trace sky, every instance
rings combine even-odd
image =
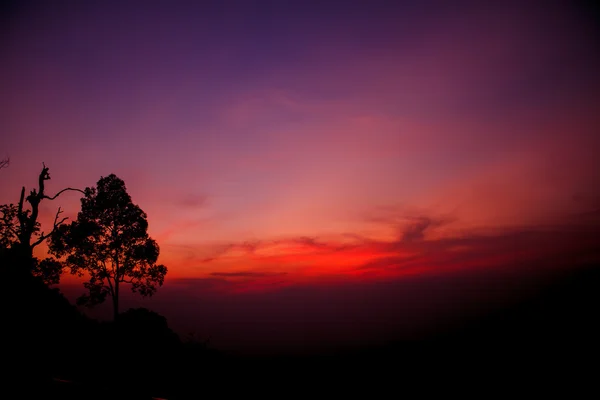
[[[597,9],[584,2],[568,2],[312,1],[131,2],[9,1],[0,10],[0,157],[10,157],[10,166],[0,172],[0,204],[17,202],[21,185],[33,189],[43,162],[50,168],[49,193],[68,187],[85,188],[112,173],[123,179],[134,201],[148,214],[149,232],[162,249],[159,261],[169,268],[164,288],[146,303],[186,328],[233,339],[232,331],[256,331],[254,338],[283,338],[303,327],[311,338],[330,320],[332,341],[347,334],[349,319],[359,325],[382,312],[381,321],[371,329],[383,333],[385,322],[406,320],[406,304],[429,304],[431,310],[482,282],[472,277],[512,266],[540,272],[560,264],[598,259],[596,234],[600,225],[600,170],[596,161],[600,148],[600,62]],[[59,205],[72,220],[79,210],[79,194],[70,192],[42,206],[41,224],[50,224]],[[442,296],[440,277],[468,281]],[[63,290],[71,295],[81,289],[74,277],[63,276]],[[465,296],[476,302],[486,290]],[[415,305],[409,315],[421,314]]]

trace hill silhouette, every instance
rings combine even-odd
[[[2,268],[6,284],[0,295],[2,327],[3,364],[9,367],[2,376],[5,388],[10,387],[24,395],[36,393],[47,395],[58,389],[57,395],[63,397],[72,392],[74,398],[102,398],[112,391],[111,398],[118,394],[130,398],[138,393],[148,393],[163,389],[177,372],[182,359],[194,357],[196,367],[210,352],[199,343],[182,341],[168,326],[165,317],[144,308],[130,309],[120,314],[118,322],[100,322],[87,317],[68,301],[58,289],[48,287],[42,280],[27,273],[22,263],[9,252],[2,252]]]
[[[34,277],[12,277],[11,289],[2,291],[4,349],[13,356],[4,359],[12,367],[8,376],[21,393],[34,392],[55,398],[196,398],[217,391],[222,395],[247,394],[277,395],[282,384],[295,393],[313,393],[320,388],[328,388],[339,394],[362,390],[414,388],[442,379],[459,382],[467,376],[485,383],[503,380],[506,386],[516,380],[574,376],[584,377],[599,355],[598,339],[600,331],[597,324],[598,284],[600,280],[600,267],[594,264],[565,270],[544,282],[535,292],[513,303],[454,321],[413,340],[400,340],[373,346],[334,349],[318,353],[290,356],[235,356],[211,350],[204,343],[183,340],[169,328],[166,318],[146,308],[130,309],[120,314],[119,322],[99,322],[84,316],[55,289],[50,289]]]

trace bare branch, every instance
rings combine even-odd
[[[45,166],[45,163],[43,163],[43,167],[42,171],[39,176],[38,181],[39,192],[38,199],[37,198],[38,203],[45,197],[44,190],[45,188],[44,181],[49,180],[51,179],[49,173],[49,168]],[[32,194],[34,193],[33,191]]]
[[[7,157],[7,158],[0,160],[0,169],[7,168],[10,163],[10,158]]]
[[[53,228],[55,228],[67,219],[68,219],[68,217],[64,217],[61,221],[57,223],[59,215],[64,212],[61,209],[61,207],[59,207],[55,216],[55,219],[53,224]]]
[[[32,248],[40,244],[46,239],[50,236],[50,234],[46,235],[43,234],[43,231],[42,234],[39,239],[32,243],[31,246]]]
[[[19,219],[22,224],[24,223],[22,219],[23,214],[24,198],[25,191],[25,187],[23,186],[21,191],[20,198],[18,206],[18,212],[17,214]]]
[[[83,190],[75,188],[65,188],[58,192],[56,195],[52,197],[45,195],[42,197],[51,200],[52,200],[56,199],[59,195],[66,191],[75,191],[85,194],[85,193]]]
[[[38,245],[51,236],[58,226],[59,226],[65,221],[69,218],[68,217],[64,217],[59,221],[58,219],[60,214],[64,213],[63,212],[60,207],[59,207],[55,216],[55,217],[52,230],[47,234],[45,234],[42,232],[38,240],[37,240],[32,244],[32,248]]]

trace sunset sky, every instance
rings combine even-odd
[[[153,304],[167,315],[168,292],[207,297],[234,316],[232,296],[286,303],[294,292],[318,309],[319,285],[344,286],[343,299],[371,282],[395,282],[400,278],[441,274],[520,263],[544,265],[544,260],[596,257],[594,236],[600,221],[600,92],[597,12],[576,2],[449,2],[441,1],[402,2],[262,1],[180,2],[155,1],[7,2],[0,23],[0,157],[10,156],[10,167],[0,172],[0,204],[18,201],[20,187],[34,188],[43,161],[50,169],[49,193],[68,187],[83,188],[112,173],[123,179],[134,201],[148,214],[150,235],[161,245],[160,261],[169,267],[165,287]],[[59,205],[74,219],[79,208],[79,194],[73,192],[44,203],[42,223],[50,224]],[[296,307],[285,315],[299,315]]]

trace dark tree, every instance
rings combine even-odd
[[[0,248],[9,248],[13,246],[17,241],[18,235],[18,230],[17,207],[13,204],[5,204],[0,206]]]
[[[50,179],[49,168],[44,165],[38,179],[38,188],[30,191],[29,195],[25,198],[25,187],[22,187],[18,205],[10,204],[0,206],[0,248],[4,251],[10,250],[18,265],[24,266],[25,271],[42,278],[47,284],[58,283],[62,269],[61,264],[55,260],[48,258],[41,261],[32,256],[34,248],[49,238],[52,234],[67,218],[60,218],[62,211],[59,206],[51,229],[46,233],[42,231],[38,220],[40,203],[44,200],[53,200],[66,191],[76,191],[84,193],[81,189],[67,188],[63,189],[53,196],[47,195],[45,191],[45,182]],[[29,203],[29,209],[26,208]]]
[[[133,292],[138,292],[143,296],[150,296],[155,293],[157,286],[162,286],[167,269],[164,265],[156,265],[159,254],[159,246],[147,233],[148,224],[146,214],[133,202],[127,191],[123,180],[112,174],[99,180],[96,188],[85,188],[85,195],[81,200],[81,210],[78,215],[77,220],[68,225],[62,225],[56,231],[51,240],[50,251],[60,257],[66,256],[65,262],[73,274],[81,276],[85,273],[89,276],[89,281],[84,284],[88,292],[79,298],[77,302],[81,305],[93,306],[104,302],[108,295],[112,296],[114,317],[118,318],[120,288],[122,283],[130,284]]]

